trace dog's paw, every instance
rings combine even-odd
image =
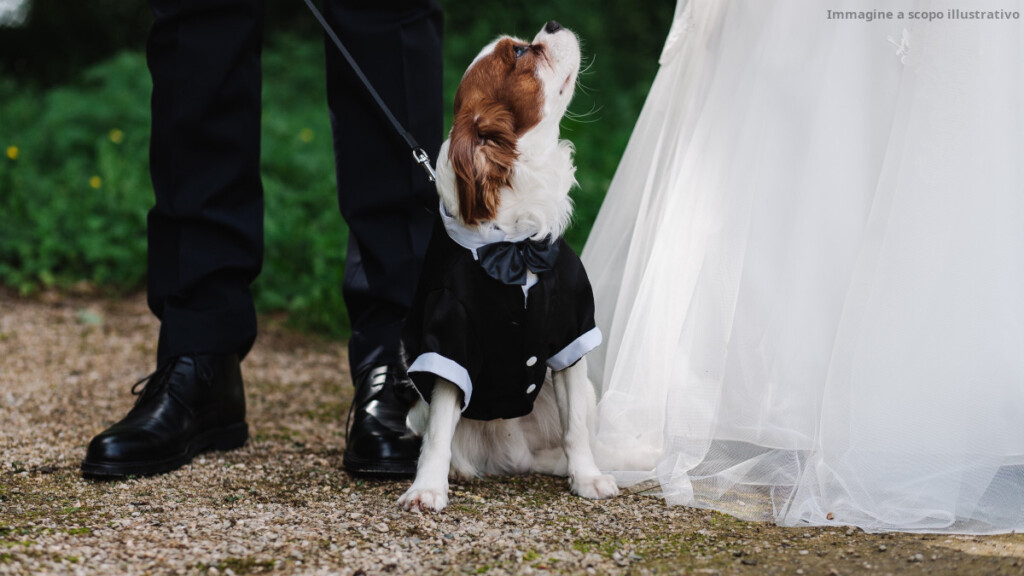
[[[571,483],[571,489],[573,493],[588,499],[603,499],[612,497],[618,495],[619,491],[614,478],[610,475],[595,475],[591,476],[574,478]]]
[[[430,487],[418,486],[414,483],[398,500],[398,505],[408,511],[418,510],[433,511],[441,511],[447,506],[448,500],[447,487]]]

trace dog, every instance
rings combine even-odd
[[[504,36],[485,46],[466,71],[455,96],[453,125],[436,162],[441,216],[428,249],[417,294],[403,332],[403,345],[411,360],[408,373],[422,399],[410,412],[408,424],[423,440],[414,483],[397,501],[405,510],[441,511],[448,504],[449,474],[464,480],[486,475],[533,473],[568,476],[572,493],[596,500],[618,494],[615,479],[598,471],[591,448],[596,392],[587,377],[585,354],[601,343],[601,335],[593,320],[593,293],[579,259],[561,238],[573,215],[569,190],[576,184],[572,143],[559,139],[559,124],[573,96],[582,56],[576,34],[551,20],[531,42]]]

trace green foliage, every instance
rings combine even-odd
[[[320,41],[300,41],[292,37],[281,37],[263,56],[264,84],[261,169],[265,195],[265,254],[263,272],[252,288],[258,309],[288,311],[292,323],[303,328],[335,336],[345,336],[348,332],[348,319],[341,292],[347,241],[347,229],[338,209],[331,134],[324,81],[323,46]]]
[[[148,172],[149,103],[151,86],[144,55],[135,49],[112,56],[84,71],[73,81],[45,90],[3,74],[0,84],[0,283],[24,292],[85,281],[115,292],[134,290],[144,285],[146,260],[146,214],[153,201]],[[323,77],[323,45],[319,35],[279,33],[269,41],[263,56],[264,80],[262,140],[262,174],[265,191],[265,258],[263,271],[253,290],[260,311],[285,311],[299,327],[336,336],[346,336],[349,327],[341,294],[347,231],[337,207],[330,129]],[[625,0],[611,0],[599,10],[583,9],[578,0],[552,1],[540,16],[525,5],[503,3],[481,8],[479,4],[446,2],[445,69],[445,101],[450,103],[463,70],[482,46],[501,32],[531,38],[547,19],[556,19],[580,34],[589,68],[570,112],[579,117],[563,123],[564,136],[576,142],[579,188],[572,193],[576,201],[576,222],[566,238],[581,250],[657,67],[657,58],[673,9],[667,2],[641,7]]]
[[[145,272],[145,215],[149,202],[147,163],[149,81],[143,58],[136,54],[122,54],[87,71],[79,83],[41,93],[30,89],[20,90],[10,81],[0,83],[4,112],[0,119],[1,144],[5,153],[0,162],[0,281],[25,293],[39,287],[84,280],[103,285],[126,288],[138,286]]]

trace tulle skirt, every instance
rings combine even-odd
[[[827,12],[877,10],[878,3],[816,0],[744,1],[681,0],[655,81],[582,256],[596,291],[598,321],[607,342],[590,356],[591,377],[599,388],[598,459],[625,484],[656,477],[668,503],[718,509],[746,519],[770,519],[784,525],[854,525],[869,530],[987,533],[1024,529],[1024,34],[1021,20],[966,20],[947,17],[963,3],[900,0],[884,3],[885,11],[943,11],[941,21],[829,19]],[[1021,0],[972,1],[971,10],[1024,11]]]

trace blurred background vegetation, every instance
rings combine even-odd
[[[0,213],[0,283],[23,295],[78,287],[115,295],[145,288],[145,217],[154,199],[148,173],[149,96],[151,89],[144,51],[150,16],[146,3],[123,0],[60,2],[53,0],[0,0]],[[254,290],[260,311],[283,311],[297,327],[343,338],[349,330],[340,291],[347,230],[337,210],[328,115],[325,102],[322,35],[301,1],[267,2],[267,33],[263,56],[264,104],[262,172],[266,204],[265,264]],[[607,0],[599,4],[577,0],[548,0],[531,3],[442,1],[446,17],[444,42],[446,130],[451,118],[450,103],[463,70],[486,42],[502,33],[531,37],[548,19],[556,19],[580,35],[588,68],[571,109],[580,119],[563,122],[563,135],[576,142],[579,188],[573,192],[578,210],[567,240],[581,250],[657,69],[657,59],[671,20],[674,0]]]

